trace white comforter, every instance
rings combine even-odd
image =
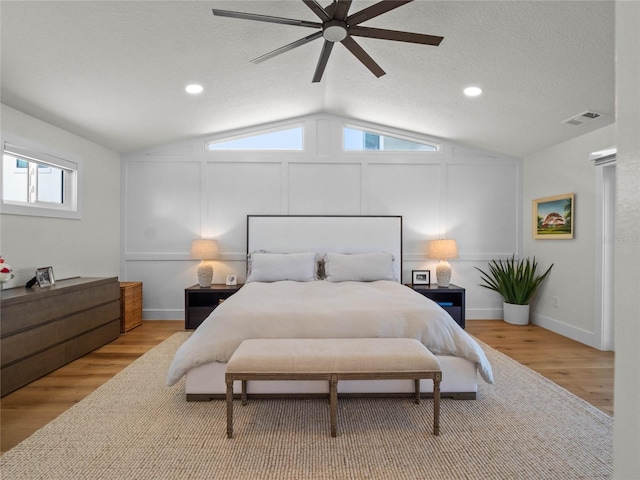
[[[438,305],[407,287],[391,281],[333,283],[325,281],[301,282],[283,281],[271,283],[249,283],[215,309],[176,353],[168,373],[167,384],[172,386],[189,370],[204,364],[214,362],[227,362],[243,340],[255,338],[326,338],[391,337],[419,339],[435,355],[451,355],[465,358],[477,364],[479,372],[485,381],[493,383],[491,367],[481,347]]]

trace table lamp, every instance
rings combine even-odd
[[[434,259],[440,260],[436,268],[436,280],[439,287],[448,287],[451,279],[451,267],[447,260],[450,259],[458,258],[458,254],[456,242],[457,241],[450,239],[431,240],[428,247],[428,257]]]
[[[209,287],[211,284],[213,276],[213,267],[206,261],[219,259],[219,253],[217,241],[212,239],[195,239],[197,240],[192,240],[190,254],[190,258],[201,260],[197,270],[198,280],[199,287]]]

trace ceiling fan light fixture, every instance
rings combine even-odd
[[[185,87],[185,91],[190,94],[195,95],[203,92],[203,86],[198,84],[190,84]]]
[[[333,20],[323,23],[323,31],[322,36],[328,41],[336,43],[337,42],[341,42],[347,35],[347,28],[345,23],[340,21]]]
[[[480,87],[474,86],[469,86],[464,89],[464,94],[469,97],[474,97],[478,96],[482,94],[482,90]]]

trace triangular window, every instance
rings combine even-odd
[[[303,126],[296,127],[243,137],[230,140],[211,141],[207,143],[207,150],[303,150]]]
[[[344,149],[348,151],[439,151],[439,145],[434,143],[418,142],[414,141],[358,129],[354,128],[344,127]]]

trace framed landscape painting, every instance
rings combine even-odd
[[[532,229],[534,239],[572,239],[574,234],[574,193],[567,194],[533,200],[533,212],[532,216],[533,222]]]

